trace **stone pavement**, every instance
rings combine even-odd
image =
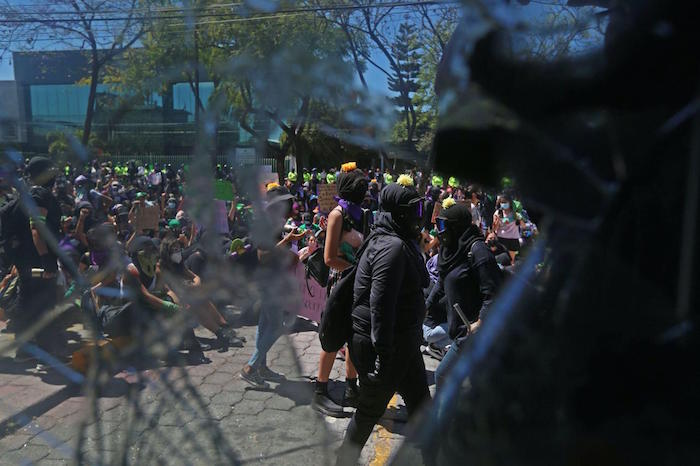
[[[253,352],[255,327],[241,327],[238,332],[249,340],[244,348],[232,348],[224,353],[212,350],[205,353],[211,362],[199,365],[127,369],[100,381],[102,389],[98,396],[92,396],[89,384],[67,384],[69,373],[29,363],[20,364],[0,354],[0,464],[96,464],[119,463],[140,464],[257,464],[312,465],[331,463],[349,419],[322,418],[310,408],[312,385],[309,377],[316,374],[320,348],[316,331],[306,321],[297,321],[294,330],[276,343],[268,357],[268,366],[286,375],[286,381],[272,385],[269,391],[253,390],[238,377],[238,372]],[[405,409],[397,396],[363,451],[362,464],[383,465],[403,439]],[[331,392],[337,400],[342,398],[344,371],[343,361],[336,361],[332,376]],[[426,365],[431,373],[438,363],[426,356]],[[9,334],[0,333],[0,347],[13,337]],[[212,338],[205,330],[197,330],[199,337]]]

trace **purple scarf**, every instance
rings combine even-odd
[[[335,195],[334,198],[338,203],[349,215],[354,222],[359,225],[361,224],[363,212],[361,207],[351,202],[341,198]]]

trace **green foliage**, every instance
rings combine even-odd
[[[413,24],[404,22],[400,25],[398,33],[392,45],[392,50],[395,62],[391,66],[393,73],[388,80],[388,86],[389,90],[399,95],[391,99],[395,105],[404,109],[403,112],[408,112],[408,108],[412,103],[412,97],[418,90],[420,86],[417,80],[419,73],[422,56],[421,46],[416,28]]]
[[[405,146],[410,145],[425,159],[431,150],[437,125],[438,113],[438,102],[434,86],[437,69],[443,54],[445,45],[449,40],[457,24],[457,11],[453,9],[447,9],[438,14],[431,14],[426,10],[422,19],[429,24],[418,33],[412,28],[400,27],[396,42],[405,46],[397,47],[395,52],[401,63],[407,61],[404,57],[416,57],[419,61],[419,66],[415,76],[411,75],[412,80],[417,84],[410,96],[410,101],[414,111],[414,131],[409,142],[409,127],[406,122],[406,110],[397,113],[397,119],[392,131],[391,140],[396,145]],[[405,100],[399,103],[405,104]]]
[[[48,146],[48,154],[57,162],[65,163],[66,161],[75,162],[83,160],[85,155],[85,149],[89,157],[102,156],[110,155],[105,151],[106,147],[106,143],[94,133],[90,135],[87,146],[83,147],[80,143],[83,136],[83,130],[78,129],[71,132],[57,130],[48,132],[46,135]]]

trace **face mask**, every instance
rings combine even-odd
[[[156,265],[158,260],[157,255],[144,251],[140,251],[137,255],[137,259],[141,270],[145,275],[152,278],[155,274]]]
[[[510,209],[510,204],[507,202],[503,202],[505,203],[501,203],[501,209],[506,210]]]
[[[177,251],[179,252],[172,253],[170,257],[172,261],[176,264],[180,264],[182,261],[182,253],[181,251]]]

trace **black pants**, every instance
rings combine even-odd
[[[54,308],[57,302],[57,291],[56,278],[46,279],[33,277],[21,274],[19,280],[19,290],[16,317],[16,333],[20,333],[36,322],[47,312]],[[45,328],[41,330],[35,338],[39,342],[53,334],[53,326],[49,323]]]
[[[401,336],[397,334],[397,350],[390,371],[390,375],[385,382],[373,382],[368,379],[367,374],[373,372],[376,355],[369,338],[354,333],[349,345],[351,358],[357,370],[360,383],[358,407],[348,426],[344,440],[339,453],[338,464],[356,464],[362,449],[376,424],[384,413],[389,402],[395,393],[399,393],[405,401],[410,419],[418,410],[422,404],[430,399],[423,357],[420,351],[419,340],[415,335],[401,342]]]

